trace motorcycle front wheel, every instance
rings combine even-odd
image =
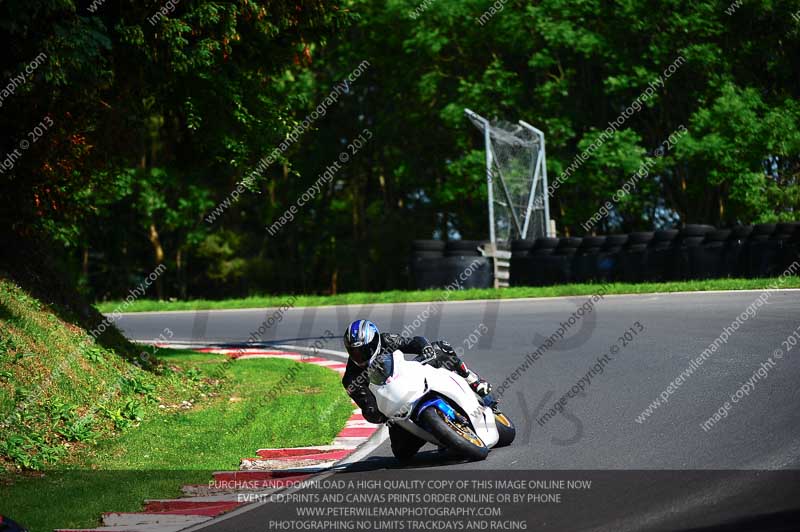
[[[504,414],[500,412],[495,412],[495,422],[499,435],[499,439],[495,447],[502,447],[510,445],[515,438],[516,432],[513,422]]]
[[[456,454],[474,461],[484,460],[488,456],[489,450],[468,424],[459,419],[453,420],[438,408],[429,407],[420,414],[419,421],[444,447]]]

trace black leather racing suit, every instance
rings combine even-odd
[[[396,334],[381,333],[381,350],[392,352],[398,349],[404,353],[417,355],[414,360],[427,363],[435,367],[443,367],[451,370],[466,378],[470,371],[448,342],[442,341],[429,342],[426,338],[419,336],[409,339]],[[386,422],[386,417],[378,410],[375,397],[368,388],[369,382],[366,367],[362,368],[349,359],[348,360],[342,383],[348,394],[361,409],[363,417],[369,422],[378,424]],[[389,430],[392,449],[395,456],[400,459],[407,459],[414,455],[425,442],[421,439],[398,426],[390,425]]]

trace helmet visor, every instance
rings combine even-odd
[[[351,359],[356,364],[361,367],[365,367],[373,355],[377,352],[380,345],[380,336],[376,333],[370,342],[363,343],[355,342],[346,345],[347,351]]]

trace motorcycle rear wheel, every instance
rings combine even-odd
[[[474,461],[484,460],[488,456],[489,450],[483,442],[467,424],[461,421],[453,421],[447,415],[437,408],[431,407],[420,413],[419,422],[428,429],[444,447],[456,454]]]

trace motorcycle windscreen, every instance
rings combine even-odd
[[[391,380],[394,373],[394,359],[392,354],[388,352],[381,352],[372,357],[369,363],[368,370],[368,376],[370,384],[382,385]]]

